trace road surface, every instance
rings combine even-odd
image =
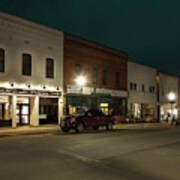
[[[81,134],[77,134],[71,133],[66,135],[62,134],[33,135],[25,136],[20,136],[0,139],[0,179],[3,180],[71,180],[100,180],[133,179],[131,180],[140,179],[147,180],[160,179],[167,180],[180,179],[180,127],[169,129],[127,130],[118,130],[111,132],[102,131],[94,132],[88,132]]]

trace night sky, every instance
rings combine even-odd
[[[128,52],[131,60],[155,67],[180,76],[180,0],[100,0],[0,0],[0,10],[49,26],[53,27],[60,30],[103,44],[112,48],[122,50]]]

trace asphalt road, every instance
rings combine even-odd
[[[111,132],[102,131],[96,132],[89,132],[81,134],[66,134],[68,135],[58,134],[22,136],[0,139],[0,180],[72,180],[97,180],[136,179],[150,180],[157,179],[167,180],[180,179],[180,128],[149,130],[122,130]]]

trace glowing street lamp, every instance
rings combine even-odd
[[[82,87],[86,84],[86,78],[83,76],[78,76],[75,80],[76,84]]]
[[[171,117],[173,118],[173,105],[176,101],[176,94],[174,92],[170,92],[168,95],[168,99],[171,105]],[[175,119],[171,119],[173,120]]]
[[[77,76],[75,80],[76,84],[76,85],[80,87],[80,91],[82,95],[83,94],[83,88],[86,84],[87,82],[86,77],[82,75],[78,76]],[[82,96],[80,98],[80,104],[82,108],[83,105]]]
[[[75,79],[76,84],[79,86],[80,86],[81,90],[81,94],[82,93],[84,85],[85,86],[87,82],[87,81],[85,77],[86,76],[81,76],[83,75],[79,76]]]
[[[176,100],[176,94],[174,92],[170,92],[168,95],[168,99],[170,103],[174,103]]]

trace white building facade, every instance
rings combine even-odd
[[[174,118],[177,119],[178,117],[178,77],[166,74],[167,73],[159,73],[159,94],[160,112],[160,120],[166,120]],[[174,99],[171,99],[172,98]]]
[[[41,123],[47,123],[51,121],[58,122],[62,114],[62,103],[63,69],[63,33],[25,20],[2,13],[0,13],[0,126],[6,125],[10,125],[14,128],[20,125],[29,124],[27,125],[37,126]]]
[[[145,122],[155,121],[157,116],[157,104],[156,83],[156,76],[157,72],[156,69],[155,69],[142,65],[131,62],[128,62],[128,90],[129,94],[128,99],[128,114],[130,118],[136,121],[147,121]]]

